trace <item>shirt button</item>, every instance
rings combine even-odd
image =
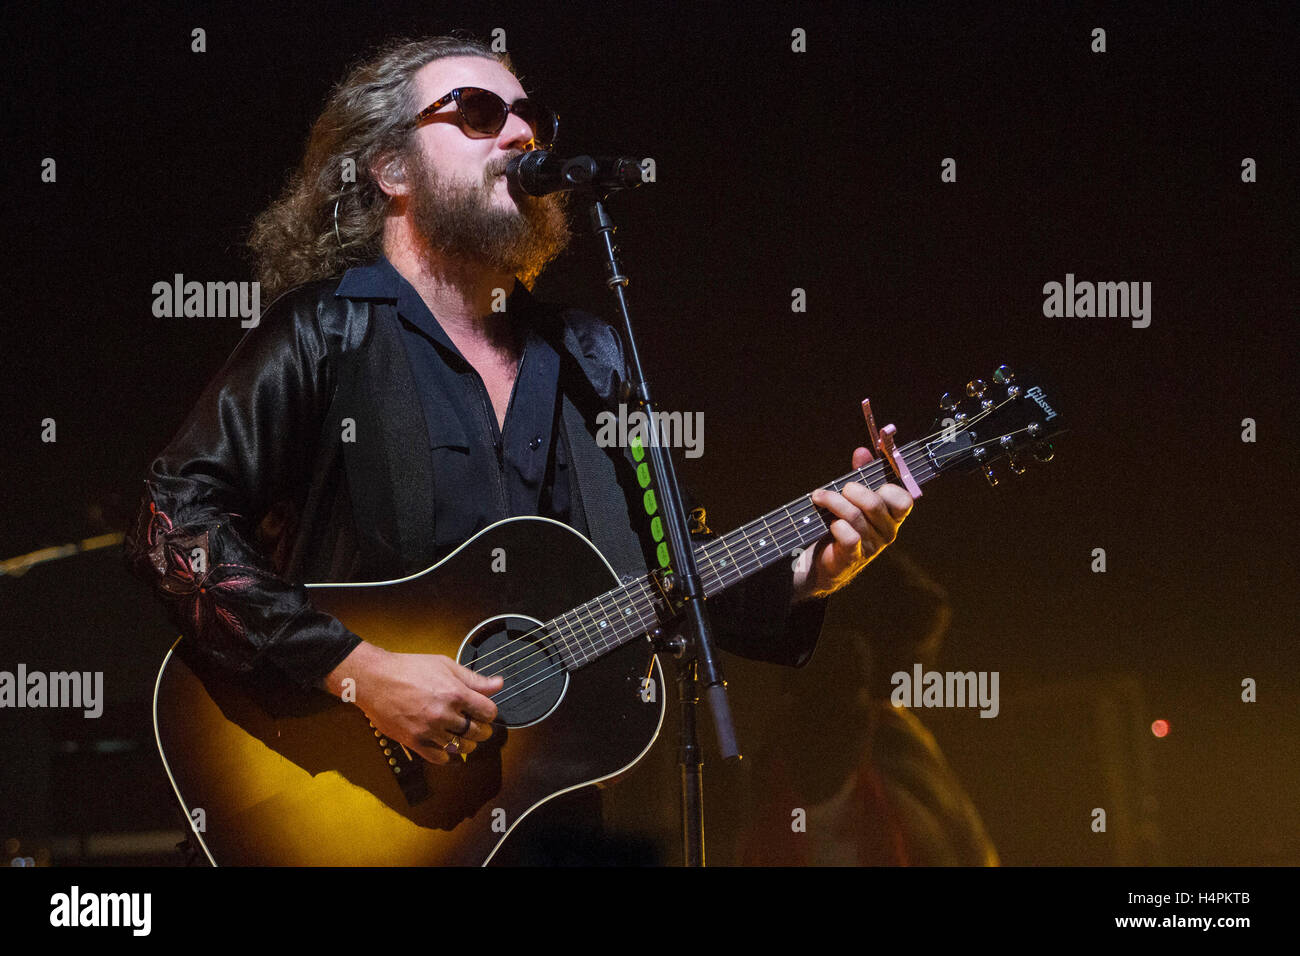
[[[535,451],[540,447],[542,440],[540,436],[534,436],[529,442],[529,448]]]

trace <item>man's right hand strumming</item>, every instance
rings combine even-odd
[[[447,764],[453,753],[468,754],[476,748],[476,742],[488,739],[492,732],[491,721],[497,717],[497,706],[488,696],[504,686],[501,676],[486,678],[442,655],[392,653],[363,641],[323,681],[326,690],[341,698],[345,678],[355,681],[355,702],[382,734],[405,745],[432,764]]]

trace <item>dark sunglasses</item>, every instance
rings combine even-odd
[[[410,125],[414,127],[418,126],[454,99],[462,122],[470,129],[483,134],[496,136],[502,130],[511,112],[519,116],[532,130],[534,141],[539,149],[547,149],[554,143],[558,130],[559,115],[532,100],[524,97],[509,105],[498,95],[491,91],[472,87],[460,87],[453,90],[418,113]]]

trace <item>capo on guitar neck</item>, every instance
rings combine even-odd
[[[889,465],[895,476],[914,499],[919,498],[922,493],[918,484],[912,476],[904,459],[897,451],[894,440],[896,429],[894,425],[890,424],[879,430],[875,424],[869,398],[862,401],[864,415],[873,444]]]

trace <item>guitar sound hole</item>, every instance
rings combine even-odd
[[[468,637],[459,654],[459,663],[487,676],[502,675],[505,679],[503,688],[491,697],[498,706],[498,721],[514,728],[536,722],[550,713],[564,694],[569,679],[558,652],[538,621],[520,616],[507,616],[483,622]]]

